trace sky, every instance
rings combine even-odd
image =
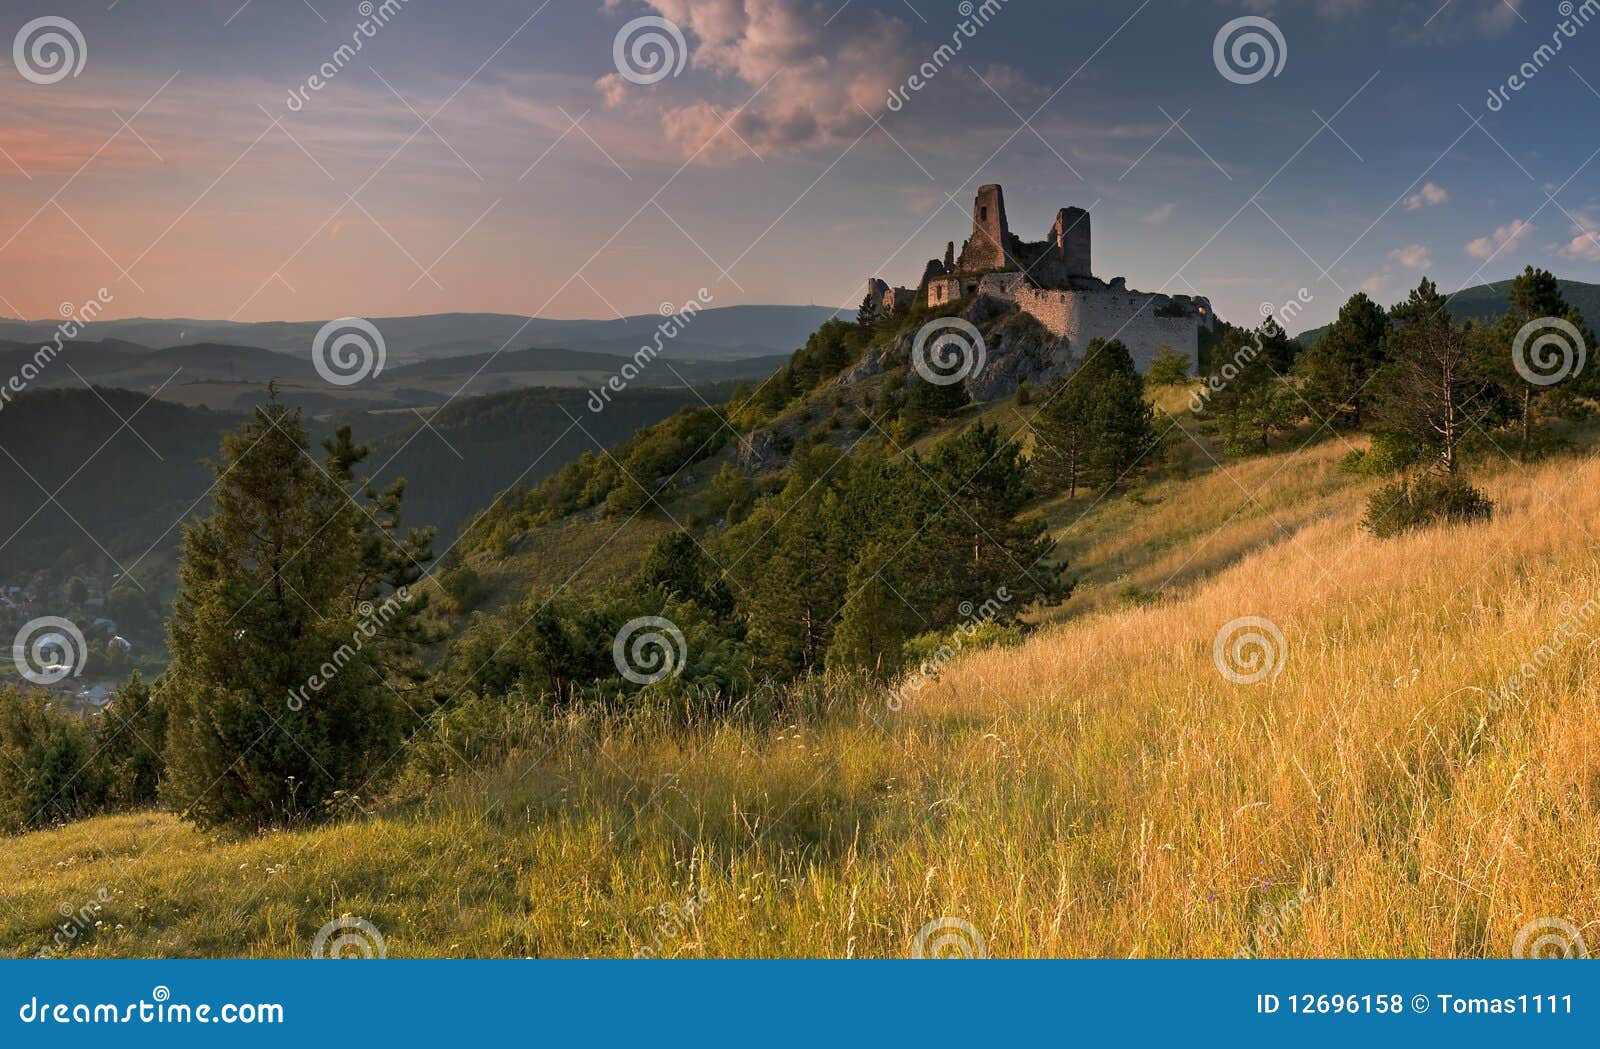
[[[38,320],[107,292],[104,316],[271,320],[485,311],[580,319],[649,313],[707,292],[713,303],[858,304],[870,275],[911,286],[927,261],[967,235],[975,188],[1001,182],[1014,232],[1041,240],[1060,206],[1091,209],[1096,274],[1143,290],[1207,294],[1227,320],[1254,325],[1265,304],[1306,303],[1292,330],[1328,321],[1357,290],[1393,304],[1427,274],[1448,292],[1542,265],[1565,278],[1600,282],[1600,5],[1518,0],[1165,0],[1102,2],[891,0],[391,0],[379,9],[342,0],[6,0],[0,20],[11,61],[0,58],[0,313]]]

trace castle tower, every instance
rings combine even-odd
[[[980,186],[974,202],[972,235],[962,254],[961,267],[969,272],[1004,268],[1011,260],[1008,249],[1010,233],[1006,217],[1002,187],[996,183]]]
[[[1090,214],[1082,208],[1062,208],[1058,213],[1052,231],[1051,239],[1065,267],[1066,275],[1070,277],[1092,277],[1091,232]]]

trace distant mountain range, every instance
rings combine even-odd
[[[653,339],[664,316],[651,314],[608,320],[554,320],[502,314],[452,313],[404,317],[368,318],[383,335],[391,366],[435,359],[493,353],[510,348],[553,347],[629,356]],[[707,308],[694,315],[663,353],[672,360],[733,360],[791,353],[802,345],[809,334],[838,311],[828,307],[753,305]],[[324,321],[270,322],[135,318],[94,322],[88,331],[97,340],[120,340],[138,348],[209,344],[253,347],[305,356]],[[37,345],[52,339],[58,324],[54,319],[37,321],[0,320],[0,339]]]
[[[535,387],[594,388],[618,374],[628,359],[602,352],[547,348],[531,348],[435,359],[397,366],[391,361],[380,374],[348,387],[333,386],[317,374],[309,350],[294,354],[255,347],[207,343],[152,349],[118,339],[101,342],[72,342],[28,384],[33,389],[79,389],[91,385],[151,393],[159,389],[162,400],[226,411],[244,411],[262,399],[265,384],[276,380],[285,399],[315,412],[356,404],[372,408],[441,405],[457,398]],[[696,388],[727,381],[766,378],[785,363],[787,355],[708,361],[674,359],[665,354],[646,365],[628,385],[634,388]],[[0,340],[0,377],[18,374],[39,348],[35,344]]]
[[[1496,317],[1506,313],[1509,307],[1510,280],[1467,288],[1449,297],[1449,311],[1456,320],[1485,319]],[[1561,279],[1559,285],[1566,301],[1579,310],[1591,327],[1600,324],[1600,285]],[[1300,334],[1296,339],[1305,346],[1313,345],[1326,331],[1329,326],[1325,325]]]

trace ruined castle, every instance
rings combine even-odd
[[[1094,338],[1121,339],[1141,371],[1148,366],[1162,345],[1188,356],[1192,368],[1197,365],[1199,332],[1212,326],[1214,313],[1207,298],[1130,291],[1121,277],[1105,282],[1091,275],[1091,215],[1081,208],[1061,208],[1046,240],[1026,243],[1010,232],[1002,188],[993,184],[980,187],[973,205],[971,234],[957,255],[953,241],[947,245],[943,259],[929,260],[916,290],[890,286],[876,276],[868,281],[868,305],[891,315],[919,302],[937,308],[971,295],[986,295],[1015,304],[1078,353]]]

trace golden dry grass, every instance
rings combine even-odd
[[[71,953],[305,955],[318,927],[346,911],[367,918],[386,936],[390,955],[629,955],[645,947],[662,956],[906,956],[923,924],[944,916],[970,921],[993,955],[1136,956],[1506,956],[1525,922],[1559,916],[1600,937],[1600,702],[1586,602],[1600,590],[1600,460],[1567,460],[1482,478],[1500,509],[1492,522],[1379,542],[1358,529],[1365,488],[1333,473],[1340,447],[1229,466],[1237,481],[1260,480],[1274,495],[1255,509],[1222,472],[1173,486],[1162,501],[1097,523],[1088,549],[1114,556],[1122,542],[1139,579],[1175,576],[1156,605],[1101,610],[1041,631],[1019,648],[970,653],[894,711],[882,691],[826,682],[796,690],[774,722],[748,718],[683,725],[664,715],[605,716],[591,712],[518,728],[519,750],[498,767],[460,773],[415,802],[314,831],[217,842],[157,813],[102,819],[15,840],[0,855],[0,943],[26,954],[49,944],[61,904],[81,906],[109,887],[101,928]],[[1241,615],[1267,617],[1282,631],[1281,671],[1254,686],[1226,681],[1212,659],[1218,628]],[[1513,693],[1491,693],[1536,657],[1541,666]]]

